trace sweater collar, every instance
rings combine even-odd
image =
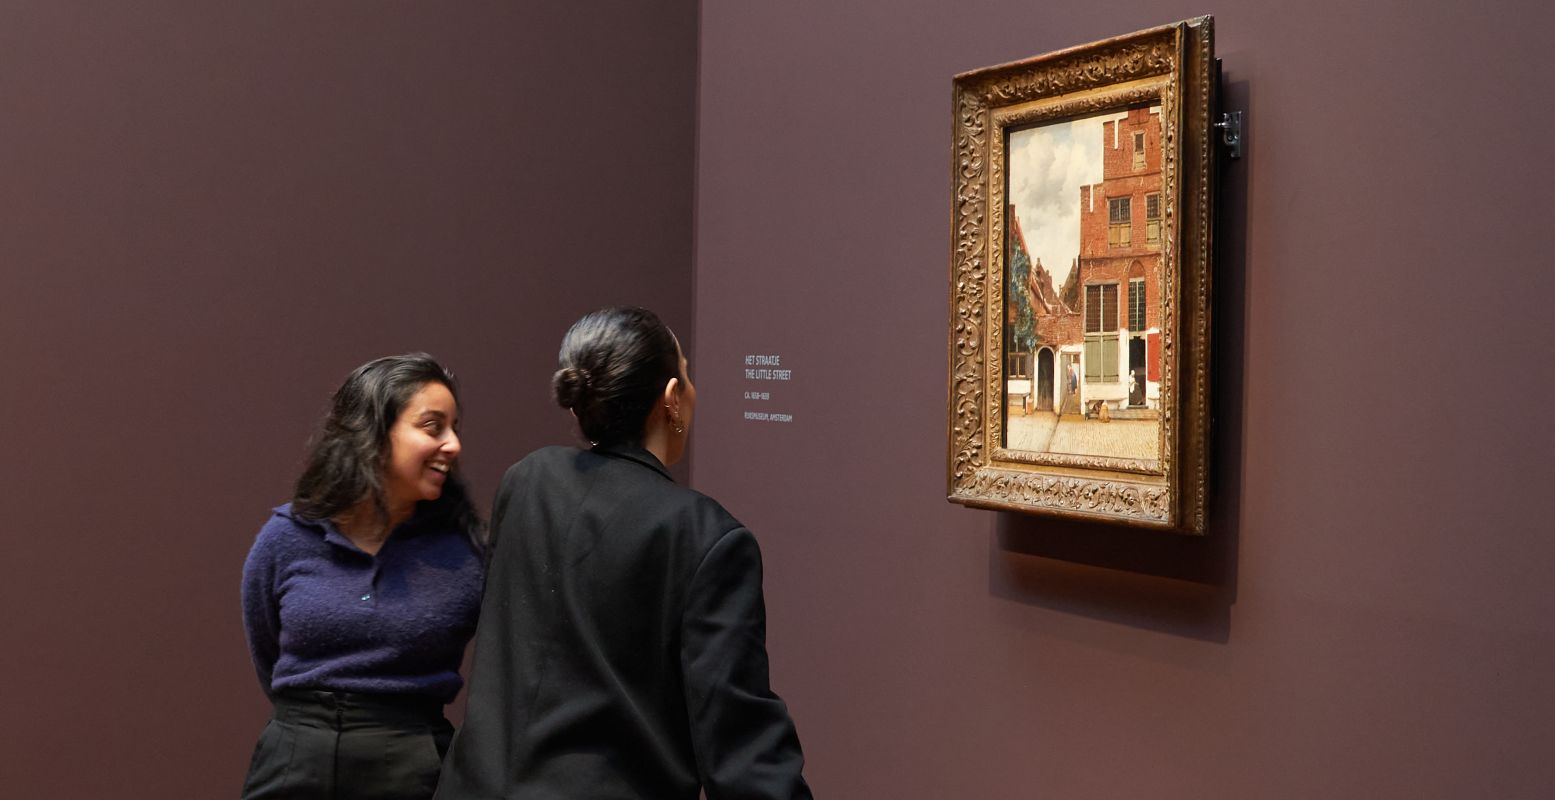
[[[331,519],[314,519],[302,516],[293,511],[290,502],[274,509],[274,513],[286,517],[299,526],[312,529],[320,533],[325,542],[357,552],[366,554],[358,546],[342,533]],[[389,536],[403,537],[415,534],[425,521],[425,516],[418,502],[417,513],[393,530]]]
[[[673,478],[666,467],[650,452],[638,445],[619,444],[615,445],[599,445],[592,448],[593,452],[609,457],[630,461],[645,467],[673,482]]]

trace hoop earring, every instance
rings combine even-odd
[[[665,407],[672,429],[677,434],[681,434],[685,433],[685,429],[679,419],[674,414],[670,408],[666,403]]]

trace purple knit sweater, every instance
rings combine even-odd
[[[312,521],[293,516],[289,504],[278,507],[259,533],[243,568],[242,603],[249,645],[262,688],[268,693],[287,688],[424,696],[450,702],[463,685],[458,672],[466,645],[475,629],[482,591],[482,562],[465,535],[413,519],[394,530],[375,557],[356,547],[328,521]]]

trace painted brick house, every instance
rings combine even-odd
[[[1014,207],[1009,207],[1010,247],[1007,263],[1014,269],[1007,304],[1007,333],[1014,333],[1021,302],[1030,308],[1030,327],[1024,341],[1010,350],[1006,373],[1020,380],[1010,389],[1011,401],[1024,392],[1023,408],[1076,414],[1099,400],[1118,412],[1128,409],[1153,416],[1159,406],[1161,361],[1160,353],[1163,223],[1160,108],[1138,108],[1102,125],[1103,181],[1079,188],[1080,217],[1079,254],[1061,287],[1055,287],[1052,275],[1039,259],[1031,260]]]
[[[1081,364],[1082,401],[1102,400],[1114,408],[1158,408],[1160,385],[1161,277],[1164,230],[1162,191],[1162,127],[1158,108],[1131,108],[1125,117],[1103,123],[1103,182],[1080,188],[1080,254],[1075,274],[1079,292],[1079,310],[1084,319]]]
[[[1064,370],[1055,370],[1059,350],[1067,346],[1077,365],[1083,334],[1082,317],[1072,301],[1066,302],[1060,289],[1055,288],[1052,274],[1040,260],[1030,258],[1024,235],[1014,206],[1010,206],[1007,217],[1010,228],[1010,256],[1007,262],[1017,274],[1024,273],[1024,280],[1016,279],[1008,292],[1006,341],[1012,343],[1005,373],[1014,380],[1009,389],[1011,399],[1025,391],[1030,397],[1019,400],[1023,409],[1054,411],[1061,410],[1072,392],[1071,387],[1059,377]],[[1029,337],[1014,336],[1019,325],[1019,302],[1016,293],[1023,295],[1026,305],[1031,311]]]

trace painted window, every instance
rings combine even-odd
[[[1146,165],[1145,149],[1145,134],[1142,132],[1134,132],[1133,137],[1132,170],[1136,171],[1140,171],[1144,170]]]
[[[1131,198],[1127,197],[1109,199],[1109,247],[1128,247],[1131,243]]]
[[[1086,285],[1085,306],[1086,334],[1085,339],[1085,379],[1087,383],[1100,382],[1113,383],[1119,381],[1118,350],[1118,283]]]
[[[1146,195],[1146,213],[1147,243],[1152,244],[1159,244],[1160,238],[1161,216],[1160,193],[1151,193]]]
[[[1118,284],[1113,283],[1087,285],[1085,303],[1086,325],[1086,333],[1115,332],[1118,328]]]
[[[1136,333],[1144,330],[1146,326],[1146,291],[1144,278],[1129,280],[1128,305],[1128,329]]]
[[[1010,352],[1008,360],[1008,373],[1007,377],[1012,379],[1023,378],[1027,378],[1029,375],[1030,354],[1023,352]]]

